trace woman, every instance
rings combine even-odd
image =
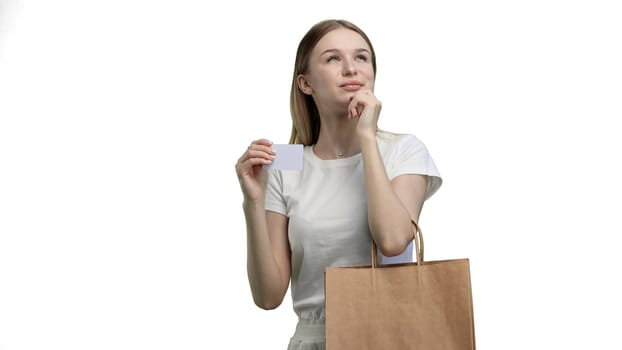
[[[291,281],[293,307],[299,319],[296,331],[289,344],[289,349],[324,349],[324,269],[328,266],[368,265],[370,261],[369,247],[373,238],[384,257],[404,256],[410,261],[409,250],[413,235],[411,219],[418,221],[423,204],[441,185],[441,178],[425,146],[413,135],[390,133],[378,130],[377,124],[382,105],[374,94],[376,59],[372,44],[366,34],[352,23],[342,20],[325,20],[314,25],[301,40],[297,53],[291,91],[291,111],[293,124],[290,142],[304,144],[304,163],[302,171],[282,170],[266,171],[263,167],[279,156],[271,149],[271,142],[265,139],[254,140],[235,165],[244,198],[243,206],[247,230],[247,267],[249,283],[255,303],[261,308],[272,309],[280,305]]]

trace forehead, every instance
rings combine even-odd
[[[326,50],[331,50],[350,51],[364,49],[371,51],[370,47],[362,36],[355,31],[345,28],[339,28],[329,32],[320,39],[313,50],[314,55],[319,55]]]

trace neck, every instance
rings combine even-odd
[[[318,140],[314,147],[314,151],[317,156],[322,159],[335,159],[349,157],[360,152],[360,146],[356,132],[357,120],[348,120],[346,116],[345,118],[322,118]]]

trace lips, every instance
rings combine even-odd
[[[349,81],[339,86],[347,91],[356,91],[360,90],[363,85],[361,82],[355,81]]]

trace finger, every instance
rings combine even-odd
[[[265,165],[273,163],[271,159],[259,158],[251,158],[246,161],[245,160],[245,164],[250,166],[252,167],[260,165]]]
[[[253,168],[271,164],[272,160],[268,159],[256,158],[252,158],[238,164],[238,170],[239,176],[249,175],[253,173]]]
[[[241,163],[249,159],[255,158],[270,159],[274,159],[276,154],[271,148],[263,146],[249,146],[245,152],[239,157],[237,163]]]
[[[272,152],[267,152],[263,150],[248,149],[247,153],[246,151],[247,155],[246,159],[255,159],[255,158],[259,159],[263,159],[272,161],[276,156],[276,154]]]
[[[268,147],[272,145],[273,143],[273,142],[267,139],[260,139],[252,141],[251,146],[251,147],[255,145],[268,146]]]
[[[352,119],[360,116],[360,114],[364,108],[365,106],[359,99],[355,97],[351,101],[349,105],[349,115],[350,119]]]
[[[272,149],[272,142],[266,139],[259,139],[261,140],[256,140],[252,142],[250,146],[248,148],[249,152],[251,150],[255,150],[262,151],[266,153],[273,155],[277,153]]]
[[[252,168],[256,166],[263,165],[271,164],[274,158],[249,157],[245,158],[240,158],[236,164],[236,169],[239,174],[250,172]]]
[[[356,117],[356,104],[358,103],[355,99],[355,95],[354,95],[350,97],[350,102],[348,106],[348,115],[349,119]]]

